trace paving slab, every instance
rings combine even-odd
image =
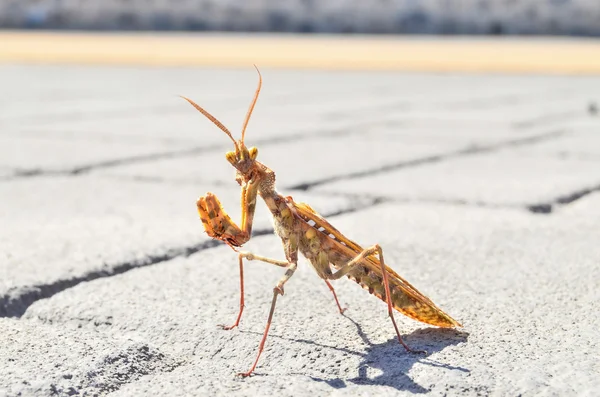
[[[600,185],[600,179],[595,162],[590,162],[591,156],[580,157],[578,153],[595,153],[595,148],[600,146],[600,135],[590,131],[594,128],[599,128],[600,124],[594,120],[582,129],[582,123],[560,129],[540,142],[525,141],[526,145],[519,143],[498,148],[492,151],[465,153],[442,162],[434,162],[410,169],[391,169],[387,172],[381,172],[373,167],[373,172],[362,175],[343,175],[336,181],[315,187],[318,191],[339,192],[358,194],[367,191],[383,196],[411,200],[434,200],[453,202],[467,202],[480,205],[526,206],[555,201],[559,197],[566,196],[583,188],[594,188]],[[557,152],[565,154],[557,157]]]

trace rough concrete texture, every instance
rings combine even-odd
[[[349,237],[365,245],[380,243],[391,266],[464,325],[462,330],[441,330],[396,315],[407,344],[428,351],[426,356],[407,354],[397,342],[383,303],[344,278],[333,284],[347,313],[341,317],[327,288],[303,259],[278,304],[271,332],[254,377],[241,380],[234,375],[251,367],[265,323],[273,287],[283,272],[279,268],[251,261],[246,267],[246,307],[240,328],[226,332],[216,325],[234,322],[239,302],[238,260],[230,248],[205,237],[193,201],[208,190],[215,192],[234,219],[239,219],[239,190],[222,152],[230,149],[229,139],[175,95],[191,96],[237,133],[256,83],[255,72],[200,69],[1,66],[0,110],[0,396],[96,395],[281,395],[594,395],[600,386],[599,345],[600,215],[600,118],[588,109],[600,100],[600,79],[594,77],[310,72],[263,70],[264,88],[247,133],[247,144],[259,146],[259,157],[277,172],[279,191],[311,204]],[[259,204],[255,220],[255,236],[244,248],[269,257],[284,258],[278,239],[271,234],[267,210]]]

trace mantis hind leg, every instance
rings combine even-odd
[[[394,317],[390,291],[389,280],[382,249],[377,243],[373,246],[365,249],[349,262],[343,266],[330,276],[330,279],[338,279],[346,275],[358,265],[366,258],[373,254],[377,253],[379,257],[383,281],[387,306],[388,306],[388,314],[393,324],[399,342],[408,352],[426,354],[426,351],[420,350],[415,350],[409,347],[404,341],[401,336]]]

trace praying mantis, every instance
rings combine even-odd
[[[296,271],[299,251],[310,262],[332,293],[339,312],[344,313],[330,280],[338,280],[345,276],[354,281],[387,304],[388,314],[394,327],[399,342],[409,353],[426,353],[411,348],[403,341],[394,318],[393,309],[413,319],[439,327],[461,327],[462,325],[439,308],[428,298],[390,268],[386,266],[382,249],[378,244],[364,248],[347,238],[307,204],[295,202],[290,196],[283,196],[275,190],[275,172],[257,160],[258,151],[256,147],[247,148],[245,141],[245,132],[261,90],[262,78],[260,71],[255,67],[258,73],[259,83],[244,120],[240,140],[235,140],[229,130],[217,119],[189,98],[182,97],[226,134],[234,143],[234,150],[226,153],[225,158],[237,170],[235,179],[241,187],[241,221],[239,227],[227,214],[216,196],[209,192],[197,200],[197,209],[205,230],[210,237],[223,241],[237,252],[240,276],[240,306],[236,321],[230,326],[223,326],[227,331],[239,325],[244,309],[244,259],[248,261],[256,260],[284,268],[285,272],[273,290],[273,295],[266,325],[255,360],[248,371],[238,374],[245,378],[254,372],[264,348],[272,321],[278,296],[284,295],[284,286]],[[272,259],[237,249],[251,239],[257,195],[261,197],[271,213],[275,233],[282,241],[285,260]]]

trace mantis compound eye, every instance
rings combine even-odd
[[[237,161],[237,160],[235,152],[229,151],[231,152],[227,152],[225,156],[228,162],[230,162],[233,166]]]
[[[255,160],[257,158],[258,150],[256,147],[251,147],[249,150],[249,155],[252,160]]]

